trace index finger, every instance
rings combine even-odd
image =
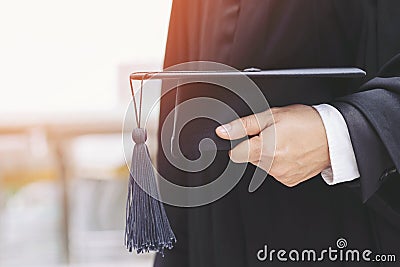
[[[216,134],[221,138],[228,140],[232,140],[239,139],[243,137],[248,136],[259,134],[262,130],[270,126],[274,123],[273,117],[271,109],[270,109],[263,112],[255,114],[240,118],[229,123],[216,128]]]

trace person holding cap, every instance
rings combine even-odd
[[[165,177],[180,184],[198,185],[206,183],[218,177],[230,160],[236,163],[250,163],[238,185],[224,197],[208,205],[193,208],[167,207],[167,212],[178,241],[175,248],[166,252],[164,257],[156,255],[155,267],[183,266],[187,267],[254,266],[291,266],[291,262],[266,259],[262,260],[256,255],[267,246],[271,250],[311,249],[319,251],[336,246],[337,239],[346,240],[348,248],[373,251],[373,255],[392,254],[400,258],[400,68],[399,1],[331,0],[322,1],[302,0],[196,0],[190,1],[174,0],[172,8],[164,67],[190,61],[214,61],[242,69],[252,66],[262,69],[312,68],[353,66],[366,70],[367,76],[361,79],[309,78],[291,79],[260,79],[255,81],[271,104],[271,110],[254,114],[234,101],[235,95],[204,85],[197,85],[197,90],[180,90],[182,100],[205,96],[225,101],[236,110],[241,118],[221,125],[203,118],[190,122],[190,130],[182,131],[182,149],[188,151],[197,150],[198,144],[188,132],[198,131],[200,139],[209,137],[224,140],[236,140],[246,136],[250,137],[229,151],[218,151],[215,163],[199,173],[190,173],[177,169],[169,163],[162,149],[158,152],[158,171]],[[248,185],[256,167],[265,170],[269,176],[255,192],[248,193]],[[169,91],[161,101],[160,128],[174,106],[175,95]],[[352,266],[355,262],[333,261],[326,257],[321,261],[298,261],[296,266]],[[396,262],[365,262],[358,263],[368,266],[396,266]]]

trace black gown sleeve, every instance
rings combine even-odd
[[[366,83],[361,87],[359,92],[338,99],[332,103],[342,114],[347,124],[352,142],[360,175],[360,179],[355,182],[348,184],[351,186],[360,185],[362,200],[369,203],[374,209],[396,225],[400,227],[400,178],[399,174],[400,166],[400,53],[382,67],[377,76]]]
[[[361,191],[361,199],[372,208],[372,213],[377,215],[374,220],[390,222],[392,226],[400,231],[400,147],[400,35],[398,29],[400,22],[398,11],[400,7],[400,1],[394,0],[381,1],[373,0],[363,2],[366,13],[365,24],[365,37],[360,44],[365,44],[360,55],[360,67],[366,66],[368,70],[369,81],[360,87],[356,93],[337,99],[332,103],[342,114],[347,123],[361,178],[345,184]],[[387,235],[388,224],[382,222],[382,225],[386,225],[378,236]]]

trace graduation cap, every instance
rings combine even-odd
[[[147,136],[146,129],[142,128],[141,121],[142,98],[143,92],[143,81],[149,79],[176,80],[178,85],[180,81],[193,81],[204,78],[231,79],[244,75],[250,78],[289,78],[293,77],[316,78],[324,77],[343,78],[353,78],[362,77],[366,74],[363,70],[356,68],[320,68],[298,69],[268,70],[262,70],[255,68],[250,68],[242,71],[220,70],[179,70],[155,72],[135,72],[130,75],[130,82],[136,122],[137,126],[132,133],[132,137],[135,144],[133,151],[129,182],[128,195],[126,210],[125,244],[129,251],[135,250],[139,253],[153,251],[163,253],[164,249],[171,249],[176,241],[176,238],[171,228],[162,203],[159,196],[159,192],[154,172],[146,143]],[[171,139],[171,154],[175,154],[174,149],[179,149],[178,142],[178,131],[175,131],[176,125],[176,110],[174,116],[174,124]],[[132,81],[138,79],[141,83],[139,94],[139,103],[136,102]]]

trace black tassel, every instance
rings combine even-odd
[[[135,144],[133,151],[131,167],[130,172],[126,210],[125,245],[131,253],[133,249],[138,253],[153,251],[163,254],[165,248],[171,249],[176,241],[176,239],[170,225],[162,202],[159,201],[160,197],[155,175],[146,143],[147,133],[145,129],[140,128],[139,118],[138,121],[138,128],[134,129],[132,133],[132,137]],[[141,181],[139,185],[136,181]]]

